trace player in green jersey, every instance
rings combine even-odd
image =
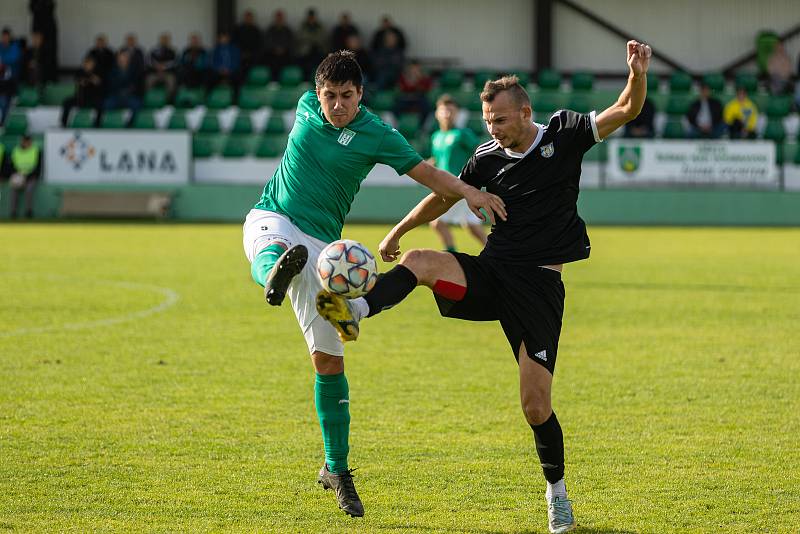
[[[443,94],[437,101],[435,115],[440,129],[433,133],[431,140],[432,144],[432,160],[436,166],[457,176],[479,143],[477,136],[468,128],[456,128],[456,122],[460,109],[457,101],[447,94]],[[468,231],[483,247],[486,243],[487,236],[481,224],[481,220],[472,213],[464,201],[460,200],[443,215],[431,222],[430,225],[439,236],[447,251],[456,252],[455,241],[448,225],[459,225]]]
[[[364,510],[348,468],[350,405],[348,384],[344,372],[342,340],[334,327],[318,314],[315,300],[322,287],[315,273],[316,258],[327,243],[340,238],[345,217],[362,181],[376,164],[383,163],[410,177],[446,198],[465,198],[474,214],[483,208],[494,223],[494,213],[505,219],[505,207],[499,197],[476,189],[423,161],[400,134],[362,106],[362,72],[352,52],[341,51],[330,54],[317,68],[315,79],[316,90],[305,93],[298,102],[295,121],[286,150],[274,175],[265,187],[260,201],[248,215],[244,224],[244,249],[250,263],[252,278],[264,288],[266,300],[270,305],[280,305],[287,293],[306,340],[316,374],[315,403],[323,437],[325,460],[317,482],[335,491],[339,507],[352,516],[363,516]],[[357,335],[357,323],[343,327],[353,340]]]

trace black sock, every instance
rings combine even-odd
[[[406,267],[402,265],[397,265],[389,271],[380,276],[372,290],[364,297],[368,304],[370,309],[368,317],[374,316],[382,311],[390,308],[402,301],[417,285],[418,281],[416,276]]]
[[[539,425],[530,425],[534,434],[537,451],[545,478],[548,482],[553,483],[557,482],[564,477],[564,452],[563,435],[562,430],[554,412],[553,412],[547,421]]]

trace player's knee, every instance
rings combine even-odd
[[[415,273],[418,277],[424,273],[427,269],[428,251],[420,249],[412,249],[402,255],[400,263]]]
[[[438,219],[435,219],[429,223],[431,227],[435,230],[439,230],[445,223]]]
[[[549,402],[544,399],[532,397],[534,398],[524,399],[522,408],[527,422],[532,425],[540,425],[547,421],[552,413],[552,408]]]
[[[344,358],[327,354],[319,351],[312,352],[312,362],[317,373],[323,375],[329,375],[344,373]]]

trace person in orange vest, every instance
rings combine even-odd
[[[40,176],[41,166],[41,149],[33,143],[30,135],[24,135],[17,146],[11,152],[8,162],[10,169],[9,185],[11,190],[10,213],[11,218],[17,218],[19,199],[24,193],[25,201],[25,217],[32,218],[33,214],[33,193]]]

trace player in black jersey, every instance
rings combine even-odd
[[[546,481],[550,532],[566,532],[576,526],[564,482],[564,451],[562,430],[551,406],[551,384],[556,361],[565,294],[561,278],[562,264],[589,258],[590,244],[583,220],[578,216],[577,207],[582,158],[586,151],[639,114],[646,95],[646,77],[651,51],[649,46],[632,40],[627,43],[628,81],[617,102],[601,113],[582,114],[567,110],[557,111],[546,125],[533,122],[531,101],[514,75],[487,82],[481,95],[483,118],[493,139],[478,147],[459,175],[467,183],[500,196],[506,205],[507,219],[497,218],[484,250],[478,256],[429,250],[410,250],[401,257],[399,265],[387,272],[365,298],[350,301],[322,292],[316,301],[320,314],[335,325],[371,316],[397,304],[419,284],[431,288],[443,316],[475,321],[498,320],[519,363],[522,408],[534,435],[537,451]],[[418,204],[383,240],[378,250],[385,261],[395,261],[400,255],[400,238],[411,229],[431,221],[447,211],[458,200],[431,194]]]

